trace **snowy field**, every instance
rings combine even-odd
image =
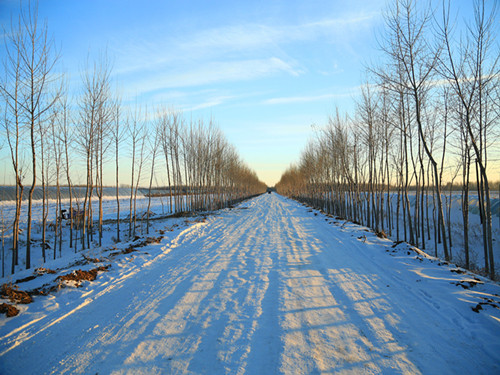
[[[162,242],[138,248],[135,252],[111,256],[108,249],[95,250],[94,257],[100,257],[110,268],[79,288],[66,287],[47,296],[37,296],[32,304],[21,305],[21,314],[12,318],[0,317],[0,374],[80,373],[143,374],[147,373],[190,374],[307,374],[312,373],[365,374],[392,373],[415,374],[500,374],[500,285],[429,257],[405,244],[394,245],[393,241],[378,238],[365,228],[331,218],[273,193],[262,195],[230,210],[224,210],[203,220],[168,219],[155,221],[152,236],[163,236]],[[20,284],[21,289],[37,288],[56,276],[47,274]]]
[[[461,195],[453,192],[450,199],[449,192],[445,192],[443,195],[444,212],[447,230],[450,230],[452,243],[451,250],[452,261],[461,265],[465,265],[464,241],[463,228],[463,219],[461,203]],[[481,269],[484,265],[483,234],[479,211],[477,195],[471,194],[469,200],[469,243],[471,268],[476,269]],[[491,191],[492,219],[492,224],[493,244],[497,274],[500,267],[500,201],[498,198],[498,192]],[[426,236],[425,241],[426,249],[422,249],[422,238],[419,239],[419,247],[430,255],[435,255],[434,236],[434,228],[431,218],[431,223],[428,229],[426,224],[425,226]],[[415,195],[413,192],[409,197],[412,214],[414,214],[415,200]],[[402,213],[400,211],[400,239],[404,237]],[[396,208],[397,196],[392,196],[393,204],[394,218],[396,215]],[[432,218],[432,200],[430,197],[427,201],[429,208],[429,214]],[[444,253],[441,245],[438,245],[438,256],[444,259]],[[393,227],[391,239],[396,239],[396,231]]]
[[[103,220],[116,219],[117,208],[116,197],[112,196],[103,197]],[[158,214],[166,214],[170,212],[169,197],[151,197],[152,211]],[[8,223],[14,220],[15,210],[15,201],[0,201],[0,211],[3,212],[3,220]],[[42,200],[33,200],[33,222],[39,224],[42,220]],[[123,195],[119,196],[120,202],[120,211],[123,219],[129,214],[130,205],[130,196]],[[49,223],[55,220],[57,213],[56,200],[52,198],[49,202],[48,214],[47,219]],[[148,204],[148,198],[142,195],[138,195],[136,203],[138,212],[145,212]],[[21,227],[24,228],[26,223],[27,217],[28,204],[27,200],[23,200],[21,211]],[[83,198],[77,200],[73,199],[73,206],[75,210],[83,208]],[[92,200],[94,216],[98,214],[98,199],[94,196]],[[61,205],[62,209],[69,210],[69,199],[63,199]]]
[[[5,275],[10,274],[12,233],[11,226],[15,216],[15,201],[1,201],[0,206],[0,224],[6,228],[4,251],[0,251],[0,259],[4,259]],[[31,263],[33,268],[45,266],[42,255],[42,223],[43,213],[41,200],[34,200],[32,211],[33,222],[32,237],[33,244],[31,258]],[[19,253],[20,260],[16,272],[23,271],[25,267],[25,256],[27,216],[27,201],[23,201],[20,218],[21,222],[20,246]],[[171,214],[169,197],[151,197],[150,215],[151,219]],[[53,258],[53,243],[54,231],[50,226],[55,220],[58,215],[57,204],[56,200],[49,200],[47,219],[47,242],[52,248],[47,250],[48,258]],[[145,232],[145,216],[148,206],[148,198],[144,196],[138,196],[136,201],[137,233]],[[114,196],[103,197],[103,221],[115,221],[117,217],[118,205]],[[116,222],[104,225],[103,245],[112,245],[116,236]],[[69,221],[63,220],[63,244],[62,257],[71,256],[74,250],[69,248]],[[120,219],[124,221],[130,217],[130,196],[119,196],[120,202]],[[98,220],[98,200],[95,196],[92,201],[94,220]],[[121,238],[125,238],[128,234],[128,223],[121,222]],[[82,208],[83,200],[73,200],[74,209]],[[69,199],[62,199],[62,209],[69,210]],[[61,254],[57,252],[55,257],[59,258]],[[2,267],[0,261],[0,277]]]
[[[450,197],[448,191],[443,196],[443,205],[447,231],[451,234],[451,248],[447,240],[453,262],[461,266],[465,266],[465,259],[462,209],[461,204],[461,194],[453,192]],[[483,270],[484,264],[483,233],[479,211],[477,194],[471,193],[469,199],[469,252],[471,269],[477,271]],[[492,237],[496,268],[496,272],[500,275],[500,201],[497,191],[491,191],[492,217]],[[436,247],[434,241],[434,225],[432,221],[433,210],[432,195],[426,200],[430,224],[425,223],[425,248],[423,247],[422,238],[418,239],[418,247],[430,255],[436,256]],[[397,212],[397,194],[391,194],[391,200],[393,215],[393,219],[391,231],[388,230],[386,218],[384,222],[384,230],[394,242],[398,239],[396,222]],[[399,214],[399,240],[404,240],[404,227],[403,210],[401,206]],[[416,199],[415,192],[410,192],[409,197],[412,217],[414,221]],[[437,256],[444,259],[443,245],[438,243]],[[387,200],[387,194],[384,194],[384,199]]]

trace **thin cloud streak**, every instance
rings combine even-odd
[[[349,97],[357,94],[360,88],[358,87],[352,89],[347,92],[341,93],[336,93],[320,95],[312,96],[281,97],[268,99],[262,102],[263,104],[270,105],[291,104],[296,103],[306,103],[313,102],[322,101],[330,99],[341,98]]]
[[[242,81],[261,78],[280,73],[284,73],[294,76],[300,75],[302,71],[292,66],[286,62],[276,57],[265,59],[244,60],[223,62],[211,62],[201,66],[194,66],[187,70],[174,74],[170,73],[162,75],[155,74],[154,76],[146,80],[140,80],[137,85],[133,87],[134,91],[145,93],[163,89],[179,88],[201,86],[218,83],[237,81]]]
[[[188,108],[183,108],[182,111],[187,112],[195,111],[197,110],[214,107],[225,103],[235,98],[234,96],[223,96],[219,97],[213,98],[211,100],[204,102]]]

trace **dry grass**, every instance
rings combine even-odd
[[[110,266],[101,266],[87,271],[79,269],[65,275],[58,276],[56,280],[65,281],[74,281],[77,287],[81,287],[81,281],[93,281],[97,278],[98,272],[102,271],[106,271]]]
[[[12,286],[12,284],[3,284],[0,293],[1,297],[5,299],[9,299],[10,302],[22,304],[28,304],[34,301],[32,298],[27,292],[19,290],[16,285]]]
[[[2,303],[1,305],[0,303],[0,313],[5,313],[7,317],[13,317],[18,315],[19,314],[19,310],[14,306],[6,303]]]

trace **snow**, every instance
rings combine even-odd
[[[0,317],[0,374],[76,373],[147,374],[151,373],[216,374],[401,373],[405,374],[426,373],[453,374],[460,373],[491,374],[500,372],[500,285],[439,261],[405,244],[394,245],[393,241],[378,238],[364,227],[334,219],[273,193],[261,195],[231,210],[224,210],[201,221],[173,219],[154,222],[155,230],[171,228],[175,220],[178,225],[174,231],[166,233],[161,243],[138,248],[137,252],[108,258],[111,268],[80,288],[65,288],[46,296],[37,296],[32,304],[21,306],[21,314],[12,318]],[[29,282],[32,287],[56,275],[45,275]],[[492,300],[476,313],[471,309],[487,299]]]
[[[43,260],[42,251],[42,227],[43,211],[42,200],[34,200],[32,209],[33,227],[31,237],[33,242],[31,256],[32,268],[48,266]],[[15,276],[22,274],[26,264],[25,253],[28,203],[23,201],[20,218],[20,236],[19,265],[16,270]],[[175,206],[170,210],[169,197],[152,197],[150,205],[151,220],[160,217],[170,215]],[[15,213],[15,201],[0,201],[0,226],[7,226],[14,221]],[[136,200],[136,207],[137,227],[139,231],[145,231],[145,221],[149,198],[144,196],[138,196]],[[54,230],[50,226],[56,219],[57,203],[56,199],[50,199],[48,207],[47,219],[46,242],[53,247]],[[103,222],[116,220],[118,207],[116,197],[106,196],[103,200]],[[5,252],[0,254],[0,260],[4,254],[3,266],[5,267],[4,274],[8,275],[10,271],[12,255],[11,249],[12,245],[12,228],[7,228],[5,239]],[[72,256],[73,249],[68,249],[69,237],[69,220],[63,220],[63,249],[62,254],[56,254],[57,258]],[[114,237],[116,233],[116,221],[115,224],[104,225],[103,244],[111,246],[115,242]],[[120,196],[120,217],[122,221],[126,221],[130,216],[130,196]],[[94,196],[92,203],[95,227],[97,227],[97,223],[99,208],[99,200]],[[121,222],[121,237],[128,235],[128,223]],[[63,199],[60,206],[69,211],[69,199]],[[73,200],[73,207],[76,209],[82,205],[82,201]],[[49,248],[47,258],[53,258],[53,250]]]
[[[442,197],[448,239],[447,243],[453,262],[465,267],[466,263],[464,234],[463,225],[462,198],[461,193],[454,192],[450,195],[449,191],[445,191]],[[470,270],[487,274],[484,270],[484,258],[483,229],[479,212],[478,195],[472,192],[469,196],[469,214],[468,218],[469,232],[469,244]],[[385,215],[383,226],[385,233],[393,240],[404,239],[405,214],[401,204],[398,217],[397,212],[397,203],[398,197],[397,192],[391,192],[391,194],[383,193],[384,210],[386,210],[388,196],[391,202],[392,217],[391,230],[388,229],[387,216]],[[429,213],[430,226],[428,227],[425,219],[425,248],[420,234],[418,238],[418,246],[429,255],[436,255],[444,259],[444,252],[442,243],[437,245],[437,252],[434,240],[434,228],[432,223],[433,211],[433,199],[432,194],[424,198],[425,216]],[[500,200],[498,191],[491,191],[492,234],[493,250],[495,264],[500,264]],[[415,225],[415,216],[416,198],[415,191],[410,191],[408,195],[412,215],[413,225]],[[362,200],[363,209],[365,213],[367,201]],[[397,220],[399,224],[399,238],[397,234]],[[407,226],[407,235],[409,240],[409,230]],[[421,232],[421,226],[417,230]],[[450,246],[450,235],[452,245]],[[326,198],[331,194],[326,194]],[[328,211],[326,206],[324,211]]]

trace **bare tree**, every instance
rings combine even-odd
[[[155,174],[155,160],[159,149],[161,138],[161,129],[162,121],[161,117],[158,117],[155,122],[152,130],[154,134],[154,138],[150,138],[149,147],[149,154],[151,157],[151,165],[149,186],[148,193],[148,204],[146,214],[146,233],[149,234],[149,223],[151,203],[153,178]]]
[[[488,92],[498,92],[499,83],[498,78],[500,74],[499,63],[500,55],[494,43],[494,34],[496,22],[497,8],[494,2],[488,15],[484,0],[478,0],[474,6],[474,23],[468,27],[467,33],[463,38],[463,43],[456,53],[452,39],[452,32],[449,20],[449,7],[443,9],[443,19],[440,30],[446,53],[440,64],[441,71],[450,84],[459,100],[463,109],[463,120],[461,124],[465,130],[475,155],[475,160],[479,170],[478,186],[483,187],[479,189],[480,207],[484,217],[483,231],[484,229],[485,268],[491,278],[495,278],[494,256],[493,251],[490,190],[487,172],[487,146],[488,114],[492,103],[488,99]]]
[[[114,117],[113,119],[115,124],[113,128],[112,133],[114,139],[115,149],[115,170],[116,192],[117,214],[117,222],[116,226],[117,233],[116,242],[120,242],[120,206],[119,183],[119,144],[124,134],[124,129],[125,127],[121,125],[120,118],[120,103],[118,99],[115,104],[114,111]]]
[[[21,58],[19,49],[9,48],[11,46],[8,40],[4,43],[7,47],[7,56],[4,65],[6,75],[4,79],[0,84],[0,88],[5,104],[4,120],[3,122],[16,182],[16,208],[13,225],[12,248],[12,256],[11,273],[14,273],[15,267],[18,263],[19,226],[24,187],[23,181],[24,177],[22,162],[20,155],[21,142],[23,129],[21,125],[22,120],[19,102],[21,80],[20,73],[20,58]]]
[[[385,75],[385,80],[397,85],[403,85],[403,89],[411,96],[413,102],[414,114],[417,125],[419,137],[425,152],[431,164],[434,176],[439,223],[443,239],[444,258],[449,261],[449,256],[447,243],[439,176],[438,163],[430,148],[428,140],[425,135],[425,127],[423,114],[425,101],[428,96],[435,70],[441,51],[441,47],[434,47],[428,42],[427,34],[431,19],[431,13],[429,9],[421,12],[417,9],[416,2],[412,0],[396,0],[394,7],[386,14],[386,24],[389,29],[390,41],[384,50],[400,69],[403,75],[403,80],[395,79]]]
[[[59,247],[59,256],[62,257],[62,214],[61,189],[60,182],[64,151],[64,135],[60,136],[64,133],[64,128],[67,114],[65,113],[67,102],[66,95],[61,95],[61,99],[56,107],[54,108],[53,119],[50,124],[50,132],[52,143],[52,157],[53,161],[56,187],[56,195],[54,230],[54,239],[53,258],[56,259],[57,247]]]
[[[80,102],[80,120],[81,124],[78,128],[78,140],[86,160],[86,190],[83,205],[82,245],[85,249],[85,236],[87,240],[87,247],[90,247],[93,226],[92,199],[94,187],[97,187],[97,193],[99,201],[99,242],[102,238],[102,155],[109,144],[104,144],[105,134],[108,134],[110,119],[113,107],[109,90],[111,67],[105,54],[99,60],[94,62],[92,68],[87,64],[87,68],[82,74],[84,90]]]
[[[129,212],[129,229],[128,234],[129,238],[135,235],[136,211],[136,200],[143,160],[143,154],[145,139],[145,123],[142,117],[142,112],[140,108],[136,107],[133,113],[129,115],[127,123],[128,136],[129,138],[131,149],[131,178],[130,189]],[[139,155],[137,154],[139,150]]]
[[[46,240],[46,231],[48,212],[48,188],[50,184],[50,158],[47,157],[48,150],[47,149],[49,145],[47,144],[49,139],[48,135],[48,131],[51,126],[53,127],[55,122],[55,116],[52,114],[49,119],[49,124],[38,120],[39,144],[40,173],[42,193],[42,250],[43,261],[46,262],[46,251],[49,246]]]
[[[73,191],[70,173],[70,163],[71,165],[70,152],[74,143],[73,136],[73,129],[70,127],[69,110],[67,95],[63,95],[61,102],[61,108],[62,114],[60,118],[59,128],[60,132],[59,136],[63,145],[64,153],[64,166],[69,197],[69,203],[68,216],[70,223],[70,231],[69,246],[71,249],[74,245],[76,253],[76,236],[73,235],[74,225],[75,223],[74,218],[75,214],[73,208]],[[75,246],[73,243],[73,238],[75,237]]]
[[[11,29],[7,36],[7,52],[10,64],[14,63],[13,69],[14,75],[18,81],[15,85],[14,91],[5,88],[1,89],[10,100],[16,102],[15,106],[19,112],[19,118],[29,130],[30,138],[31,162],[31,174],[32,180],[28,197],[27,239],[26,252],[26,269],[31,268],[31,241],[33,193],[37,182],[37,140],[36,127],[39,122],[45,121],[45,116],[57,99],[58,94],[51,90],[51,84],[58,78],[51,74],[58,58],[53,52],[52,42],[49,38],[47,23],[39,24],[38,17],[37,3],[30,4],[25,8],[21,5],[19,18],[11,24]]]

